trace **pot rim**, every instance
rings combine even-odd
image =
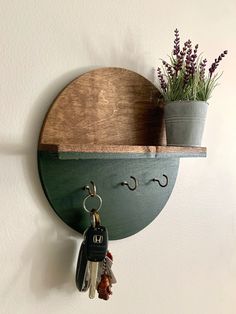
[[[178,103],[176,102],[185,103],[183,102],[190,103],[194,102],[199,103],[206,103],[208,105],[210,104],[206,101],[200,100],[172,100],[174,101],[169,101],[165,102],[165,105],[172,103]]]

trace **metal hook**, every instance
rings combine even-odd
[[[131,187],[127,181],[122,182],[121,185],[126,186],[132,191],[136,190],[136,189],[138,185],[138,181],[134,176],[130,176],[130,178],[134,180],[134,187]]]
[[[92,181],[90,181],[90,182],[92,186],[92,192],[90,187],[91,186],[87,185],[83,188],[88,191],[89,195],[93,197],[96,196],[96,186],[94,182]]]
[[[164,178],[165,176],[166,182],[165,184],[160,183],[160,181],[156,178],[155,178],[151,181],[158,182],[159,186],[164,187],[166,187],[168,184],[168,178],[164,173],[163,176]]]

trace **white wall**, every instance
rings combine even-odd
[[[112,0],[89,1],[75,0],[0,0],[0,97],[1,101],[0,130],[0,193],[1,197],[0,224],[0,259],[1,263],[0,288],[0,312],[5,314],[74,313],[151,314],[236,314],[236,169],[235,164],[236,150],[235,146],[236,128],[235,118],[236,110],[235,92],[236,46],[235,38],[236,20],[236,4],[235,0],[217,1],[208,1]],[[200,48],[211,61],[224,49],[229,49],[229,54],[222,63],[223,75],[210,103],[204,143],[208,148],[208,159],[182,159],[176,186],[165,208],[156,220],[142,232],[128,239],[112,242],[110,246],[115,258],[114,269],[119,283],[113,287],[114,294],[109,302],[98,300],[90,301],[86,294],[80,294],[75,288],[74,280],[75,264],[81,237],[64,225],[52,211],[44,196],[38,177],[36,159],[37,139],[43,118],[55,95],[73,78],[90,69],[103,66],[120,66],[136,71],[152,80],[153,68],[160,64],[159,58],[164,58],[171,51],[174,27],[179,27],[183,39],[191,39],[200,44]]]

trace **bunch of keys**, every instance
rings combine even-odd
[[[113,261],[112,255],[108,250],[108,233],[106,227],[102,226],[101,223],[99,213],[102,203],[101,197],[96,192],[95,184],[91,182],[94,186],[92,193],[89,188],[89,195],[84,199],[83,206],[86,211],[90,213],[91,224],[84,233],[84,239],[81,245],[78,260],[76,272],[76,284],[79,291],[86,292],[89,288],[89,296],[92,300],[95,297],[97,289],[99,299],[100,298],[108,301],[110,295],[112,294],[111,289],[113,283],[117,283],[111,268]],[[97,209],[88,210],[86,206],[86,200],[90,197],[97,197],[100,203]]]

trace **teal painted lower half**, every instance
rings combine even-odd
[[[158,159],[154,158],[122,159],[80,159],[60,160],[56,154],[48,152],[38,152],[38,163],[41,181],[47,198],[53,208],[58,215],[67,225],[81,233],[89,226],[90,222],[89,214],[83,208],[83,200],[89,193],[84,190],[84,186],[89,184],[91,180],[95,182],[97,189],[97,193],[101,196],[103,203],[100,213],[102,224],[108,228],[109,236],[109,240],[121,239],[132,235],[141,230],[154,220],[166,204],[174,186],[178,172],[179,158],[162,158]],[[122,186],[121,183],[126,180],[132,185],[132,181],[129,176],[135,176],[140,184],[135,191],[130,191],[127,186]],[[154,177],[159,179],[164,185],[165,181],[163,174],[168,176],[168,185],[165,187],[160,187],[157,182],[151,181]],[[90,200],[85,204],[89,207],[97,206],[90,197]]]

